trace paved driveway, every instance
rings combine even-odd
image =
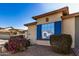
[[[56,53],[52,51],[50,46],[46,46],[38,45],[33,45],[35,46],[30,46],[26,51],[17,53],[15,54],[5,53],[7,54],[4,53],[0,55],[6,56],[4,55],[9,56],[64,56],[66,55]],[[75,54],[72,53],[68,55],[65,56],[73,56]]]

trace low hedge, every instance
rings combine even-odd
[[[63,34],[59,35],[51,35],[50,38],[50,43],[53,50],[54,51],[60,53],[66,54],[70,53],[72,41],[71,35],[67,34]]]

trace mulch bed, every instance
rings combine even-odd
[[[70,54],[66,55],[60,54],[53,52],[50,46],[46,46],[38,45],[34,45],[29,47],[27,47],[29,48],[25,51],[13,54],[9,53],[4,54],[6,53],[2,54],[0,53],[1,56],[73,56],[75,55],[71,52]]]

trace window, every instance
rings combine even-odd
[[[49,20],[49,18],[46,18],[46,22],[50,21]]]
[[[61,23],[63,22],[60,21],[58,21],[53,23],[43,24],[37,25],[37,39],[50,39],[50,35],[57,34],[61,34]]]
[[[46,24],[42,24],[42,39],[49,39],[50,37],[50,35],[54,34],[54,23],[50,23]]]
[[[69,15],[67,13],[63,13],[63,16]]]

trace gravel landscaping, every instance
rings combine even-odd
[[[66,55],[56,53],[52,51],[50,46],[46,46],[38,45],[34,45],[29,47],[27,47],[29,48],[25,51],[13,54],[9,53],[0,53],[1,56],[73,56],[75,55],[71,52],[70,54]]]

